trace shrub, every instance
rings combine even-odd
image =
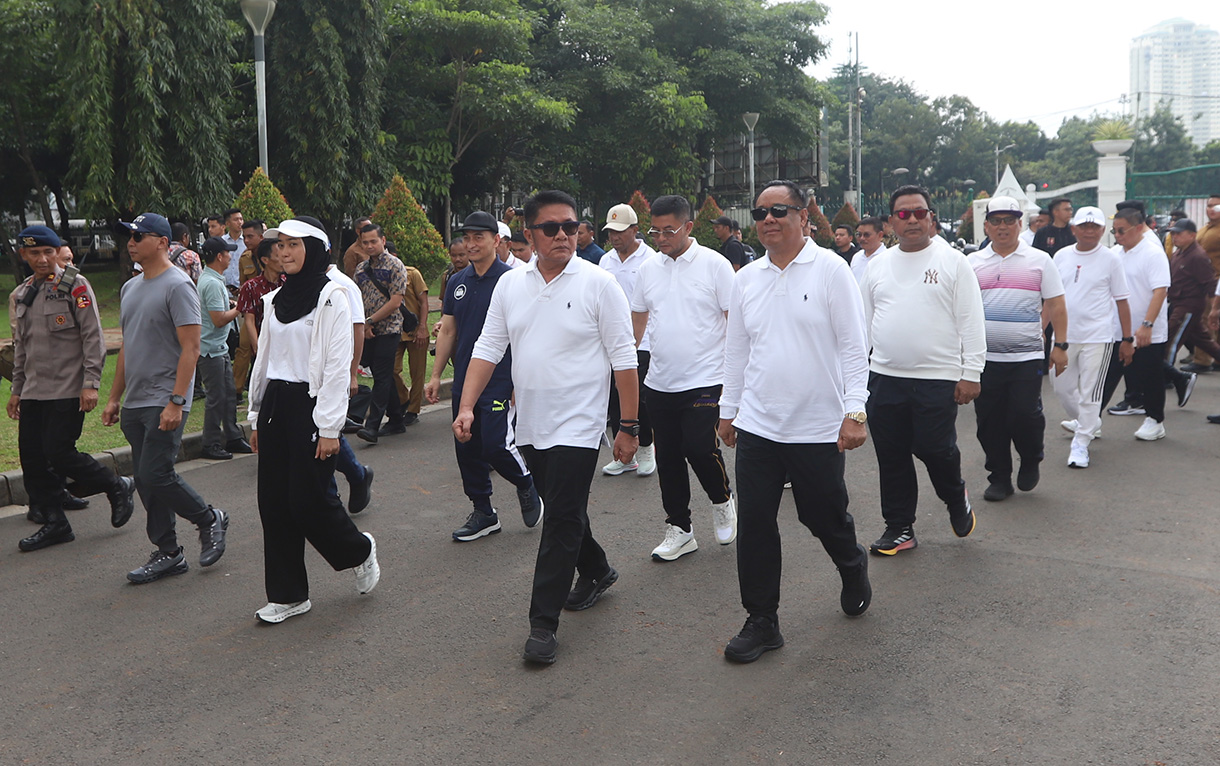
[[[262,220],[268,228],[273,228],[283,221],[293,217],[294,213],[284,196],[269,178],[260,166],[254,172],[235,200],[232,206],[242,211],[244,220]]]
[[[641,191],[636,190],[631,197],[628,203],[636,213],[639,220],[639,231],[644,236],[646,241],[650,239],[647,233],[651,226],[650,203],[644,196]]]
[[[426,281],[430,282],[441,274],[448,264],[447,250],[441,236],[428,219],[426,213],[413,196],[402,177],[396,174],[370,216],[374,223],[381,226],[387,239],[394,243],[403,262],[418,269]]]
[[[705,201],[696,214],[692,235],[698,243],[712,249],[719,250],[720,242],[713,232],[712,221],[722,216],[723,212],[712,196],[708,195]]]
[[[833,226],[848,225],[854,229],[860,221],[860,217],[849,201],[843,205],[833,218],[831,222]]]
[[[834,248],[833,230],[830,223],[825,216],[815,200],[811,200],[808,208],[811,227],[813,228],[813,239],[820,246],[827,248]]]

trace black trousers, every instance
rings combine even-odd
[[[1164,413],[1166,372],[1163,366],[1168,343],[1162,342],[1135,349],[1131,364],[1125,366],[1119,357],[1117,343],[1106,372],[1101,407],[1104,412],[1120,380],[1125,379],[1127,384],[1126,401],[1141,403],[1148,417],[1152,417],[1158,422],[1164,422]]]
[[[904,528],[915,522],[918,497],[918,485],[914,462],[916,456],[924,463],[936,493],[951,511],[960,511],[965,507],[966,499],[955,425],[958,405],[954,401],[955,381],[902,378],[870,373],[867,409],[869,426],[879,466],[882,513],[888,527]]]
[[[394,381],[394,362],[400,338],[400,334],[385,334],[366,339],[363,349],[361,363],[370,369],[374,381],[371,398],[364,426],[375,431],[380,428],[382,416],[388,413],[390,423],[400,422],[404,417]]]
[[[1041,374],[1041,359],[1021,362],[987,362],[981,377],[981,392],[974,402],[977,425],[977,436],[985,454],[989,482],[1010,485],[1013,467],[1012,450],[1014,446],[1023,464],[1037,464],[1043,459],[1045,424],[1041,395],[1043,378]]]
[[[500,395],[484,393],[475,404],[471,438],[465,443],[454,440],[455,452],[465,494],[477,509],[489,515],[493,510],[491,500],[493,487],[490,473],[493,469],[520,490],[529,489],[533,480],[516,445],[514,432],[515,410],[511,405],[511,390]],[[452,409],[455,419],[460,406],[460,391],[455,391],[452,397]]]
[[[653,444],[653,429],[647,406],[641,395],[639,400],[637,417],[640,425],[639,446],[646,447]],[[613,374],[611,378],[610,396],[608,412],[608,425],[615,437],[618,433],[621,416],[621,411],[618,393]],[[637,350],[639,390],[643,392],[643,384],[649,368],[650,360],[650,351]]]
[[[112,470],[104,466],[91,456],[76,450],[76,442],[80,437],[85,416],[80,410],[79,398],[53,400],[21,399],[20,404],[20,418],[18,424],[18,445],[25,486],[31,505],[42,507],[51,520],[64,520],[62,505],[66,477],[76,482],[73,488],[77,496],[86,496],[110,490],[118,480]]]
[[[535,569],[529,617],[531,627],[557,631],[561,611],[572,586],[574,572],[593,579],[601,579],[610,568],[604,551],[592,535],[587,510],[589,493],[598,459],[598,449],[558,446],[540,450],[524,444],[520,449],[533,476],[535,484],[546,505],[546,509]]]
[[[312,415],[316,400],[308,395],[308,384],[268,381],[258,419],[258,506],[264,534],[265,584],[268,601],[276,603],[296,603],[309,598],[309,585],[304,556],[307,540],[336,571],[353,568],[364,562],[371,552],[371,543],[351,521],[338,497],[330,492],[336,458],[316,459],[317,431]]]
[[[664,509],[669,523],[690,532],[691,516],[690,504],[691,496],[688,462],[713,505],[727,502],[731,493],[727,471],[719,445],[718,433],[720,385],[666,394],[644,387],[644,397],[648,404],[655,440],[655,456]]]
[[[853,518],[848,512],[848,495],[844,479],[845,455],[839,452],[835,443],[815,444],[811,443],[793,444],[776,442],[738,429],[737,448],[738,528],[737,549],[738,574],[743,607],[752,615],[775,617],[779,605],[782,553],[777,517],[785,482],[790,478],[799,520],[817,537],[836,566],[841,569],[863,566],[866,555],[857,543]]]

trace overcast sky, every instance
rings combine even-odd
[[[830,12],[819,32],[829,45],[829,54],[811,72],[821,80],[830,76],[837,65],[847,63],[854,32],[859,32],[859,59],[864,70],[889,78],[906,80],[927,96],[965,95],[999,122],[1033,120],[1051,137],[1065,117],[1126,109],[1118,99],[1129,90],[1129,48],[1131,40],[1161,21],[1177,17],[1220,30],[1220,2],[1163,0],[1150,4],[1105,3],[1065,0],[1049,3],[999,3],[976,0],[934,0],[928,4],[901,0],[821,0]]]

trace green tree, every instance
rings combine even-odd
[[[860,217],[851,203],[845,203],[830,221],[833,226],[848,225],[854,228],[859,224]]]
[[[70,180],[82,214],[97,218],[155,210],[174,216],[194,218],[199,211],[216,209],[230,198],[225,101],[232,81],[233,41],[238,29],[225,19],[221,5],[211,0],[56,0],[55,6],[60,47],[57,71],[62,88],[63,122],[70,127],[72,144]]]
[[[721,242],[714,234],[712,221],[723,215],[723,211],[712,196],[708,195],[695,216],[692,235],[698,243],[707,247],[719,250]]]
[[[407,186],[401,175],[395,174],[380,200],[376,205],[370,218],[382,228],[388,240],[394,242],[400,259],[406,264],[416,267],[428,282],[440,275],[448,263],[447,251],[443,240]]]
[[[1137,127],[1135,143],[1131,152],[1131,170],[1141,172],[1159,172],[1191,167],[1195,163],[1196,153],[1182,120],[1171,112],[1168,105],[1162,104],[1148,117],[1140,121]]]
[[[285,197],[272,182],[261,167],[256,169],[235,200],[232,206],[241,210],[246,220],[262,220],[268,228],[273,228],[285,219],[292,218],[294,214]]]
[[[337,227],[349,215],[366,213],[372,207],[390,176],[381,124],[386,52],[386,14],[380,0],[353,0],[340,4],[323,0],[303,0],[278,5],[272,34],[267,36],[270,174],[299,209]]]
[[[639,221],[638,226],[639,232],[644,236],[646,240],[650,239],[648,232],[651,227],[651,210],[649,201],[640,190],[636,189],[627,203],[636,213]]]
[[[808,208],[809,218],[814,241],[819,245],[826,248],[834,248],[833,228],[816,201],[810,201]]]

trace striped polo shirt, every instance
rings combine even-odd
[[[968,262],[974,270],[980,286],[984,309],[987,345],[987,362],[1019,362],[1043,359],[1042,301],[1064,295],[1064,290],[1059,273],[1047,253],[1020,242],[1017,249],[1007,256],[996,255],[991,246],[968,256]]]

